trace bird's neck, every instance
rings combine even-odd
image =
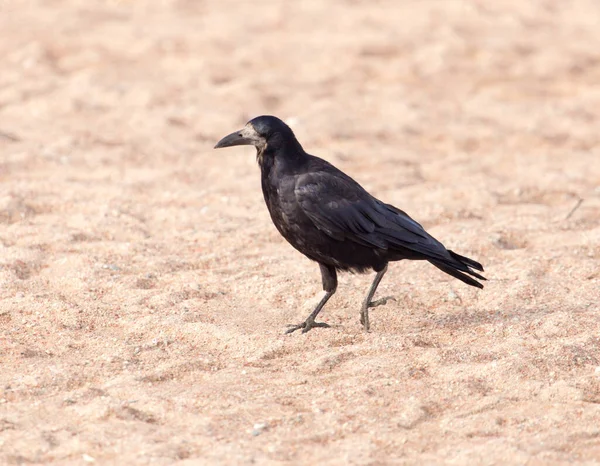
[[[277,141],[273,144],[269,143],[265,147],[257,148],[257,161],[263,174],[268,173],[276,166],[281,169],[293,170],[305,164],[307,159],[307,155],[298,141],[295,138],[282,141]]]

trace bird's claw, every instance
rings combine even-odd
[[[387,296],[374,301],[369,302],[368,307],[376,307],[387,304],[388,301],[396,301],[396,298],[392,296]]]
[[[285,334],[290,334],[297,330],[302,329],[302,333],[305,333],[312,329],[316,327],[329,328],[330,326],[329,324],[322,322],[316,322],[313,320],[308,319],[300,324],[294,325],[288,325],[288,329],[286,330]]]

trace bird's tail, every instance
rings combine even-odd
[[[484,270],[483,266],[479,263],[471,259],[464,256],[462,256],[450,250],[448,250],[448,251],[452,257],[462,263],[467,265],[468,267],[473,268],[479,271],[483,272]]]
[[[471,277],[474,277],[480,280],[486,280],[486,278],[472,270],[473,269],[483,272],[484,270],[481,264],[469,258],[457,254],[450,250],[448,250],[450,256],[450,260],[428,259],[430,263],[446,273],[460,280],[469,285],[482,289],[483,285]]]

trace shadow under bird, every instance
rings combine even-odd
[[[485,280],[477,271],[484,271],[481,264],[445,248],[443,244],[426,232],[423,227],[403,211],[372,196],[357,182],[325,160],[306,153],[289,126],[275,116],[260,116],[248,122],[244,128],[225,137],[216,144],[215,148],[243,145],[255,145],[257,161],[261,170],[261,181],[264,198],[272,220],[279,232],[291,245],[310,259],[319,263],[325,294],[312,313],[302,323],[290,326],[286,333],[301,329],[303,333],[315,327],[329,327],[326,323],[314,321],[337,287],[337,271],[352,271],[362,273],[371,269],[377,273],[360,310],[361,320],[365,330],[369,330],[369,308],[379,304],[371,300],[388,267],[388,263],[405,259],[426,260],[442,271],[474,287],[484,288],[475,278]]]

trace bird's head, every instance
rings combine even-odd
[[[249,121],[242,129],[228,135],[223,138],[215,145],[215,149],[220,148],[241,145],[252,145],[256,147],[257,151],[257,158],[260,164],[266,151],[273,152],[286,146],[290,147],[295,146],[300,147],[291,128],[277,117],[264,115],[257,117]]]

